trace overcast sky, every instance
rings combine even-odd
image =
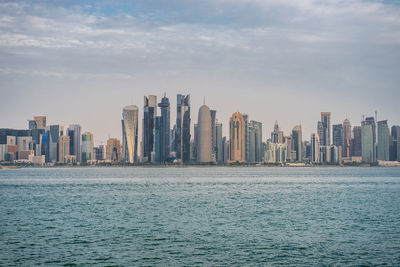
[[[174,0],[111,1],[0,1],[0,128],[26,128],[28,119],[36,115],[46,115],[49,124],[81,124],[84,131],[93,131],[96,143],[107,140],[108,136],[121,138],[121,115],[123,106],[133,104],[143,107],[143,95],[156,94],[160,99],[165,91],[171,102],[171,118],[176,119],[176,93],[190,94],[192,102],[192,124],[197,122],[197,114],[204,97],[210,108],[217,110],[217,117],[224,125],[224,134],[228,134],[228,118],[236,111],[249,114],[250,119],[263,122],[263,140],[269,138],[275,119],[288,135],[295,125],[301,123],[303,127],[303,139],[309,139],[310,132],[315,132],[321,111],[332,111],[332,123],[341,123],[347,116],[353,125],[359,125],[363,114],[373,114],[377,109],[379,119],[388,119],[390,125],[400,124],[400,8],[399,1],[384,1],[332,0],[322,1],[300,0],[218,0],[184,1]]]

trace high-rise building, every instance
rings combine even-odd
[[[212,162],[212,127],[211,112],[208,106],[204,105],[200,107],[198,115],[197,134],[197,154],[199,162]]]
[[[186,95],[177,94],[177,115],[176,122],[175,145],[175,149],[177,158],[182,160],[184,162],[190,161],[190,139],[191,141],[190,128],[191,121],[190,114],[190,95],[184,96]]]
[[[343,157],[350,158],[351,156],[351,137],[352,139],[351,132],[351,124],[349,120],[347,119],[345,119],[343,123],[343,148],[342,146]]]
[[[390,138],[388,123],[387,125],[387,120],[377,121],[378,126],[377,155],[377,160],[388,161],[389,161],[389,155],[390,141],[389,136]]]
[[[301,125],[298,125],[294,127],[292,131],[293,145],[293,151],[295,151],[295,156],[294,160],[298,162],[300,162],[303,160],[302,153],[303,149],[302,148],[302,130]]]
[[[293,140],[292,136],[287,136],[283,139],[285,139],[286,153],[285,158],[286,156],[286,161],[291,162],[295,159],[292,157],[293,145]]]
[[[194,132],[193,132],[194,134],[192,150],[192,159],[193,161],[197,161],[198,155],[197,151],[198,149],[198,125],[196,124],[194,124]]]
[[[389,160],[396,161],[400,161],[400,126],[392,126],[391,129],[391,137],[393,141],[391,149],[391,159]]]
[[[260,122],[254,121],[250,121],[249,126],[249,148],[250,146],[249,153],[249,162],[262,162],[262,160],[264,153],[264,149],[262,139],[262,123]]]
[[[321,112],[321,120],[324,131],[323,134],[323,138],[324,144],[322,145],[329,146],[331,143],[331,112]],[[321,136],[320,137],[321,139]]]
[[[46,116],[34,116],[34,120],[36,125],[36,129],[45,129],[46,127]]]
[[[369,125],[371,126],[372,136],[372,160],[367,162],[375,162],[376,160],[376,125],[374,117],[368,117],[363,121],[362,122],[362,127],[365,125]],[[369,129],[367,134],[366,130],[362,129],[362,156],[364,161],[364,156],[370,155],[369,154],[370,150],[369,152],[370,147],[368,145],[370,144],[369,135]],[[363,148],[364,144],[365,141],[367,146],[365,149]],[[363,136],[363,135],[365,131],[366,137],[366,139],[365,140]],[[367,153],[367,154],[364,154],[364,152]]]
[[[29,129],[28,127],[29,130],[36,129],[37,129],[37,125],[35,120],[28,120],[28,125]]]
[[[89,132],[86,132],[81,135],[82,142],[81,143],[81,161],[82,163],[86,163],[87,161],[94,160],[94,141],[93,134]]]
[[[325,146],[325,129],[323,123],[320,121],[318,121],[317,126],[317,133],[319,137],[319,141],[320,143],[319,142],[320,147],[323,146]]]
[[[170,157],[170,105],[169,100],[165,94],[161,101],[158,105],[161,111],[161,116],[156,118],[156,137],[159,139],[156,139],[156,161],[161,162],[165,162],[169,161]]]
[[[70,138],[70,155],[74,155],[76,156],[76,160],[77,162],[81,162],[81,126],[77,124],[73,124],[75,125],[70,125],[68,128],[67,133]]]
[[[311,136],[311,162],[314,163],[319,163],[320,161],[320,153],[319,138],[318,134],[314,133]]]
[[[63,135],[63,130],[62,126],[56,125],[50,125],[49,142],[49,162],[57,162],[58,160],[58,148],[59,136]]]
[[[120,140],[119,140],[116,138],[110,138],[107,140],[106,153],[106,160],[112,162],[116,163],[121,161],[122,154],[121,150],[121,145]]]
[[[59,146],[59,151],[58,162],[62,163],[66,163],[66,159],[70,154],[70,137],[65,135],[59,137],[59,143],[58,148]]]
[[[283,131],[280,130],[279,126],[277,121],[276,121],[274,126],[274,130],[275,131],[271,132],[271,139],[272,143],[284,143],[284,140]]]
[[[343,128],[342,124],[336,124],[332,126],[333,138],[333,145],[337,147],[343,147]]]
[[[98,147],[94,147],[94,160],[99,161],[103,161],[104,159],[104,145],[99,145]]]
[[[353,129],[353,137],[351,145],[352,146],[351,150],[352,152],[352,156],[359,157],[363,156],[362,155],[362,136],[361,138],[362,133],[361,126],[354,126]]]
[[[361,133],[362,147],[362,158],[363,162],[373,162],[375,161],[374,152],[374,148],[373,129],[372,124],[366,123],[362,125]]]
[[[247,114],[243,114],[244,124],[245,130],[244,130],[245,148],[245,161],[249,161],[250,159],[250,140],[249,123],[249,117]]]
[[[129,163],[133,163],[137,161],[138,139],[138,107],[134,105],[130,105],[123,108],[122,118],[122,148],[123,158],[125,162]]]
[[[217,120],[216,117],[216,110],[210,110],[211,119],[211,123],[212,141],[212,155],[213,159],[216,159],[216,125]]]
[[[246,162],[246,122],[244,117],[240,112],[235,112],[230,119],[230,161],[235,162]]]
[[[151,161],[151,157],[152,153],[155,153],[155,119],[157,115],[157,97],[154,95],[149,95],[148,97],[144,96],[143,120],[142,135],[142,153],[143,157],[150,161]]]
[[[224,155],[223,147],[222,130],[222,123],[217,122],[215,127],[216,129],[216,161],[219,162],[223,162],[223,153]]]

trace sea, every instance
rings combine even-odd
[[[318,167],[303,168],[265,167],[55,167],[41,168],[0,169],[0,266],[250,266],[400,266],[400,168]]]

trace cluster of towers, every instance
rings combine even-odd
[[[284,163],[339,164],[346,162],[372,163],[379,161],[400,161],[400,126],[389,127],[386,120],[377,121],[377,116],[368,116],[361,121],[361,125],[353,127],[347,118],[341,123],[331,125],[331,112],[321,112],[321,117],[316,126],[316,132],[312,133],[309,140],[303,140],[302,125],[296,125],[289,135],[285,135],[276,121],[270,138],[263,141],[262,123],[249,119],[249,115],[234,112],[229,121],[229,137],[223,136],[222,125],[217,118],[217,111],[209,108],[205,103],[198,110],[197,123],[193,124],[193,137],[190,133],[192,129],[190,95],[177,94],[176,120],[171,128],[170,103],[169,99],[165,94],[158,103],[156,95],[144,96],[143,119],[139,124],[139,108],[133,104],[122,109],[122,139],[109,138],[106,145],[94,146],[93,134],[89,132],[81,133],[81,126],[77,124],[70,125],[66,130],[58,124],[46,126],[46,116],[37,116],[29,121],[29,130],[0,129],[0,161],[25,161],[37,163],[86,163],[93,164],[101,162],[118,163],[156,162],[161,163],[179,162],[222,163],[257,163],[280,164]],[[141,140],[139,143],[139,127],[141,123]]]

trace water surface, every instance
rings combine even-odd
[[[185,168],[33,168],[0,170],[0,266],[29,266],[39,264],[54,266],[63,265],[86,265],[95,264],[107,266],[158,265],[229,265],[244,266],[285,265],[312,266],[331,265],[370,266],[375,265],[400,266],[400,168],[262,168],[189,167]]]

